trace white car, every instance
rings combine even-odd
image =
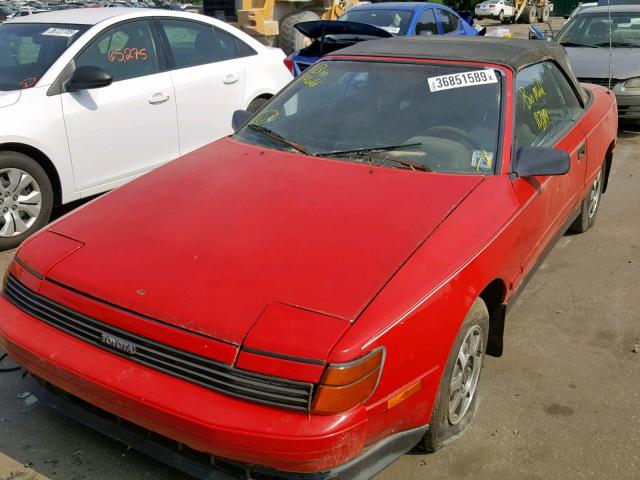
[[[488,17],[497,19],[501,21],[505,21],[514,17],[515,9],[511,0],[503,0],[491,1],[487,0],[476,5],[475,10],[475,16],[478,18],[484,18]]]
[[[263,46],[246,34],[222,22],[200,15],[162,10],[102,8],[49,12],[10,21],[0,25],[0,216],[0,249],[12,248],[48,221],[53,207],[115,188],[164,163],[186,154],[232,132],[231,121],[235,110],[256,110],[291,80],[292,76],[284,64],[285,55],[281,50]],[[167,202],[173,202],[190,192],[174,192],[167,184]]]

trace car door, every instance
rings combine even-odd
[[[174,92],[169,73],[162,70],[158,55],[159,46],[155,42],[150,23],[147,19],[119,23],[103,31],[82,50],[74,60],[75,68],[82,66],[95,66],[101,68],[112,76],[114,83],[104,88],[61,93],[61,100],[74,173],[76,188],[82,190],[120,180],[149,170],[179,156]]]
[[[580,201],[579,193],[584,182],[586,163],[584,158],[585,146],[585,137],[580,125],[583,110],[575,97],[572,103],[566,92],[572,88],[556,65],[551,62],[542,62],[521,70],[516,77],[515,148],[516,156],[518,148],[527,146],[554,147],[568,152],[570,156],[570,169],[567,174],[559,176],[545,176],[525,178],[514,178],[513,185],[516,194],[522,205],[522,211],[518,217],[520,236],[518,244],[522,251],[521,280],[531,270],[558,233],[562,233],[572,212]]]
[[[458,16],[451,12],[447,10],[440,8],[435,8],[439,23],[440,27],[440,33],[444,35],[447,34],[456,35],[465,34],[461,24],[461,20]]]
[[[232,133],[231,120],[233,112],[242,108],[245,81],[246,59],[236,52],[237,45],[232,35],[207,23],[180,19],[162,18],[158,20],[159,29],[168,47],[171,75],[176,95],[180,141],[180,150],[183,155],[224,136]]]

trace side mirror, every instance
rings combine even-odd
[[[252,113],[245,110],[237,110],[233,113],[232,120],[232,127],[235,133],[246,124],[250,119],[253,115]]]
[[[99,88],[108,87],[113,81],[111,75],[102,69],[96,66],[81,66],[76,68],[70,80],[67,81],[65,85],[65,90],[69,92]]]
[[[513,172],[520,177],[545,176],[556,176],[566,174],[570,168],[570,156],[565,152],[554,148],[538,147],[519,147],[516,154]]]

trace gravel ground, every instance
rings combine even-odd
[[[640,343],[640,220],[640,158],[640,126],[626,125],[620,129],[610,185],[595,227],[586,234],[563,237],[532,280],[512,310],[506,328],[506,350],[502,359],[489,358],[485,365],[481,389],[481,402],[475,423],[459,441],[431,456],[415,452],[405,455],[376,478],[382,480],[501,478],[523,480],[546,479],[640,479],[640,353],[634,353]],[[0,480],[20,479],[109,480],[129,479],[188,480],[185,476],[93,432],[40,405],[31,395],[26,397],[19,373],[0,374]],[[0,253],[0,274],[12,258],[12,252]],[[516,25],[519,35],[525,34],[526,28]]]

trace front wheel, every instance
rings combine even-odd
[[[45,171],[35,160],[21,153],[9,151],[0,152],[0,250],[5,250],[17,247],[22,241],[46,224],[49,220],[53,206],[53,192],[51,183]]]
[[[489,315],[487,307],[483,300],[478,297],[472,305],[467,314],[451,350],[447,362],[440,384],[433,410],[429,428],[422,441],[422,447],[429,452],[433,452],[449,444],[462,435],[471,423],[478,406],[478,389],[488,337],[489,325]]]
[[[504,12],[501,10],[498,15],[498,20],[501,22],[505,21],[504,20]]]
[[[584,233],[594,225],[596,220],[596,217],[600,207],[603,192],[604,178],[603,170],[601,167],[587,195],[582,202],[580,213],[574,222],[569,228],[569,232],[580,233]]]

